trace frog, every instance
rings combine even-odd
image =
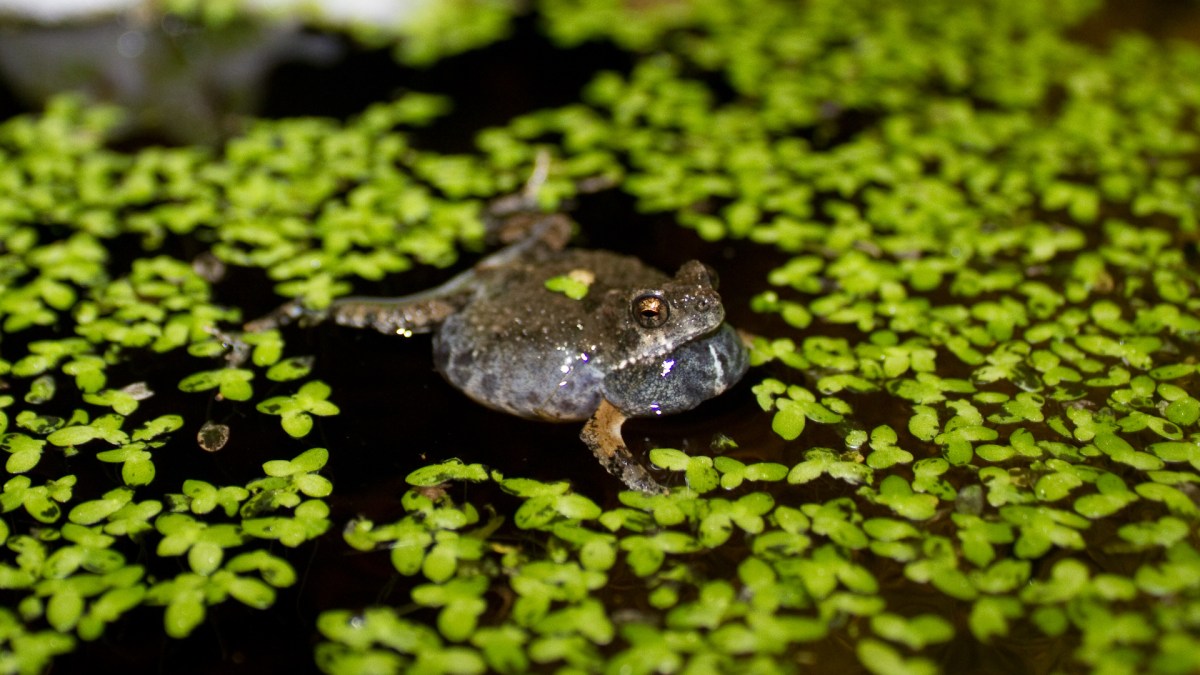
[[[635,458],[622,438],[622,425],[630,418],[654,417],[687,411],[733,387],[747,371],[749,358],[744,339],[726,320],[715,271],[697,260],[686,261],[672,277],[632,256],[607,251],[568,247],[574,223],[561,212],[512,217],[499,229],[523,233],[501,237],[513,241],[442,284],[428,290],[394,298],[355,296],[337,298],[324,310],[309,310],[296,300],[244,326],[249,332],[274,328],[299,319],[307,325],[323,322],[403,336],[432,332],[433,365],[446,381],[477,403],[518,417],[557,422],[584,422],[580,438],[610,473],[634,491],[661,494],[667,492]],[[569,279],[575,292],[566,292],[554,282]]]

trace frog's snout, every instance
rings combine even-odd
[[[725,314],[720,295],[711,289],[704,288],[692,293],[688,303],[689,307],[688,313],[695,321],[715,327],[723,321]]]

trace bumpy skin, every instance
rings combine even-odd
[[[557,421],[587,421],[582,437],[606,468],[636,490],[663,491],[626,449],[619,430],[626,418],[674,413],[689,409],[735,385],[747,370],[747,349],[725,319],[712,271],[697,261],[689,261],[671,278],[631,257],[604,251],[563,249],[571,226],[562,216],[544,216],[530,221],[526,237],[483,260],[472,269],[429,291],[400,298],[346,298],[336,301],[326,313],[311,313],[293,302],[248,325],[249,330],[263,330],[297,319],[324,321],[404,335],[433,331],[434,364],[447,380],[481,404],[523,417]],[[580,300],[546,288],[546,280],[563,275],[590,278],[588,293]]]
[[[632,258],[602,251],[566,250],[490,271],[464,309],[446,319],[434,337],[434,363],[447,380],[481,403],[522,417],[566,421],[588,419],[604,397],[627,416],[642,416],[687,410],[734,384],[745,370],[745,353],[731,328],[721,329],[724,313],[705,267],[690,262],[672,279]],[[662,326],[647,329],[638,324],[630,309],[636,297],[651,293],[659,294],[669,302],[669,316]],[[595,277],[586,296],[578,301],[545,288],[546,279],[584,269]]]

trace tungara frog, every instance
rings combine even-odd
[[[299,318],[307,322],[330,320],[338,324],[405,336],[432,331],[435,367],[450,383],[481,404],[521,417],[555,421],[586,421],[581,437],[607,470],[633,489],[649,492],[665,491],[632,456],[620,434],[626,418],[658,416],[690,409],[736,384],[748,368],[747,350],[736,331],[726,322],[714,271],[699,262],[689,260],[671,277],[631,257],[606,251],[566,248],[572,225],[563,215],[527,216],[523,238],[482,259],[472,268],[431,290],[396,298],[349,297],[336,300],[326,311],[314,312],[293,301],[246,326],[252,332],[278,326]],[[572,296],[547,287],[547,280],[566,278],[586,292]]]

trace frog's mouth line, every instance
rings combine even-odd
[[[689,338],[676,343],[673,347],[666,347],[669,343],[665,336],[655,336],[659,338],[650,344],[659,344],[662,349],[644,349],[638,351],[647,351],[654,355],[625,358],[613,364],[613,368],[618,370],[638,365],[644,366],[660,360],[667,359],[684,346],[712,339],[716,337],[723,329],[726,322],[722,321],[710,330],[696,334]]]

